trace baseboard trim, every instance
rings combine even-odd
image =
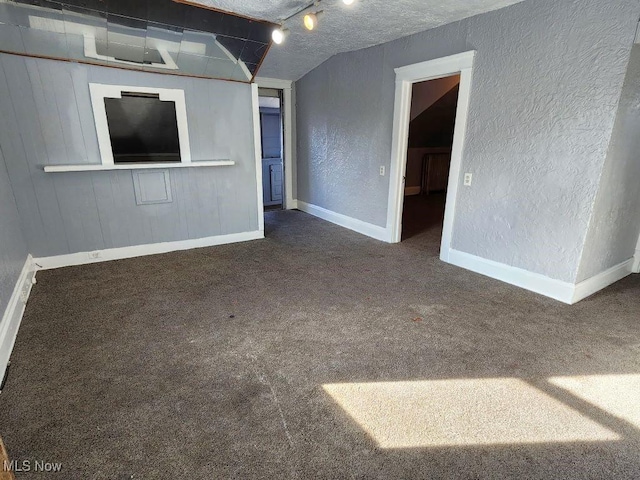
[[[264,238],[264,231],[255,231],[215,236],[179,241],[149,244],[106,249],[92,252],[85,252],[38,258],[33,260],[37,270],[43,270],[102,262],[178,251],[255,240]]]
[[[287,201],[287,205],[286,209],[289,210],[299,209],[298,208],[298,200],[289,200],[291,201]]]
[[[445,256],[440,256],[446,262],[525,289],[554,299],[570,305],[574,304],[588,297],[631,274],[634,260],[630,259],[580,283],[575,284],[554,279],[522,269],[479,257],[463,252],[451,249],[448,254],[448,261]]]
[[[343,227],[384,242],[389,242],[390,237],[386,228],[375,225],[341,214],[331,211],[321,207],[298,200],[297,205],[298,209],[312,215]]]
[[[0,323],[0,379],[4,378],[5,374],[23,315],[26,303],[30,294],[35,273],[35,266],[31,255],[28,255],[23,268],[17,281],[7,306],[2,317],[2,323]]]
[[[633,267],[633,273],[640,273],[640,249],[635,251]]]
[[[576,303],[620,280],[633,273],[634,262],[634,258],[632,258],[575,285],[575,288],[572,303]]]
[[[406,196],[410,196],[419,195],[421,192],[421,187],[419,186],[411,186],[409,187],[405,187],[404,194]]]
[[[573,299],[574,285],[570,283],[550,278],[543,275],[483,258],[457,250],[451,249],[448,256],[448,263],[476,272],[481,274],[534,292],[557,300],[564,303],[571,304]]]

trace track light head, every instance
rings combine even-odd
[[[285,40],[289,33],[289,30],[284,28],[285,27],[281,27],[274,29],[272,33],[272,39],[274,43],[278,45],[282,44]]]
[[[303,19],[304,26],[307,30],[311,31],[317,28],[319,19],[323,15],[324,11],[315,12],[306,14]]]
[[[307,30],[311,31],[315,29],[317,25],[317,17],[315,13],[310,13],[305,15],[303,21],[304,25]]]

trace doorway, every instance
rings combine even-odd
[[[462,154],[469,110],[473,63],[476,51],[469,51],[463,53],[402,67],[396,69],[396,82],[391,160],[390,165],[390,184],[388,201],[386,230],[390,243],[396,243],[402,241],[402,227],[409,145],[410,120],[413,89],[414,84],[431,80],[441,79],[446,77],[459,76],[459,80],[453,134],[447,180],[440,246],[440,259],[449,263],[456,199],[461,178]]]
[[[405,175],[404,199],[402,220],[401,241],[416,237],[424,244],[439,244],[444,217],[446,194],[450,166],[460,79],[460,74],[419,82],[412,84],[412,91]]]
[[[259,96],[260,140],[262,176],[262,185],[264,211],[279,210],[284,208],[284,183],[283,150],[284,129],[282,109],[282,91],[277,89],[259,88],[258,92]]]

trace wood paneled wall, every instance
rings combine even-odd
[[[0,54],[0,142],[30,252],[36,257],[253,231],[258,229],[257,195],[250,86],[238,83],[171,76]],[[184,89],[186,97],[192,160],[232,159],[236,166],[178,169],[169,170],[173,199],[171,203],[152,205],[136,205],[131,171],[112,171],[65,173],[44,173],[43,165],[101,163],[88,87],[92,83]]]

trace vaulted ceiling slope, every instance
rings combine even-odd
[[[523,0],[360,0],[348,7],[339,0],[322,0],[320,9],[325,12],[316,31],[308,32],[304,28],[300,17],[286,23],[291,33],[284,44],[272,46],[259,72],[258,76],[297,80],[335,54],[370,47],[472,16],[518,3]],[[309,4],[311,0],[194,0],[204,5],[256,18],[277,22]]]

